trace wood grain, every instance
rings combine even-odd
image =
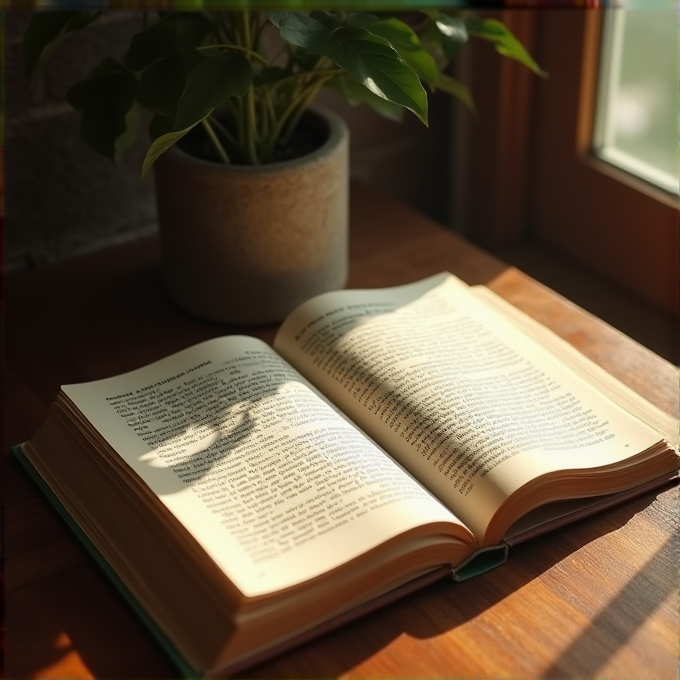
[[[677,592],[677,493],[670,488],[514,549],[506,566],[462,584],[438,583],[246,673],[247,677],[597,677],[675,678],[677,666],[678,597]],[[161,289],[158,244],[151,239],[74,260],[48,270],[9,276],[6,282],[5,331],[5,450],[35,432],[60,384],[98,378],[128,370],[199,341],[238,330],[189,317],[174,307]],[[12,678],[169,678],[177,674],[168,659],[13,460],[5,460],[6,670]],[[549,327],[657,405],[673,414],[679,401],[676,368],[547,289],[396,202],[360,186],[352,186],[352,287],[376,287],[405,283],[447,269],[471,283],[483,283]],[[247,330],[270,341],[276,329],[269,327]]]

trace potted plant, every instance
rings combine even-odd
[[[428,124],[428,90],[443,90],[472,107],[469,90],[446,73],[449,63],[471,36],[491,41],[502,55],[515,58],[539,74],[541,70],[501,22],[431,9],[408,13],[253,11],[163,12],[145,16],[146,26],[132,37],[123,59],[106,58],[85,80],[70,87],[67,100],[81,115],[81,136],[91,148],[116,162],[135,141],[144,114],[148,118],[149,146],[141,171],[144,178],[154,165],[165,283],[172,296],[184,307],[211,319],[240,323],[264,323],[279,320],[298,303],[316,293],[344,286],[347,270],[348,131],[340,118],[311,106],[322,86],[337,88],[351,104],[367,104],[386,117],[399,120],[406,109]],[[65,37],[96,22],[101,12],[56,12],[37,12],[25,33],[24,54],[29,78]]]

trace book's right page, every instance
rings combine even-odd
[[[274,347],[451,508],[485,544],[498,542],[507,528],[524,513],[546,502],[618,492],[677,469],[677,454],[659,431],[636,417],[571,368],[542,342],[527,335],[509,315],[502,314],[449,273],[392,289],[332,292],[303,305],[282,325]]]
[[[636,416],[649,424],[677,446],[680,436],[678,429],[678,420],[649,402],[636,392],[618,380],[596,363],[586,357],[569,343],[523,312],[485,286],[478,285],[470,288],[470,292],[481,299],[507,318],[535,340],[543,344],[557,357],[598,389]]]

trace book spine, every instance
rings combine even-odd
[[[504,543],[497,546],[484,547],[476,551],[452,571],[452,576],[454,580],[460,582],[491,570],[501,565],[507,560],[508,554],[508,546]]]

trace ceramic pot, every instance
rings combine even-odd
[[[298,159],[257,166],[232,166],[209,162],[193,157],[173,145],[156,163],[155,176],[164,283],[169,294],[182,308],[206,319],[237,324],[266,324],[280,321],[300,303],[319,293],[345,287],[348,270],[348,232],[349,132],[343,120],[331,111],[315,110],[310,117],[325,133],[325,141],[318,149]]]

